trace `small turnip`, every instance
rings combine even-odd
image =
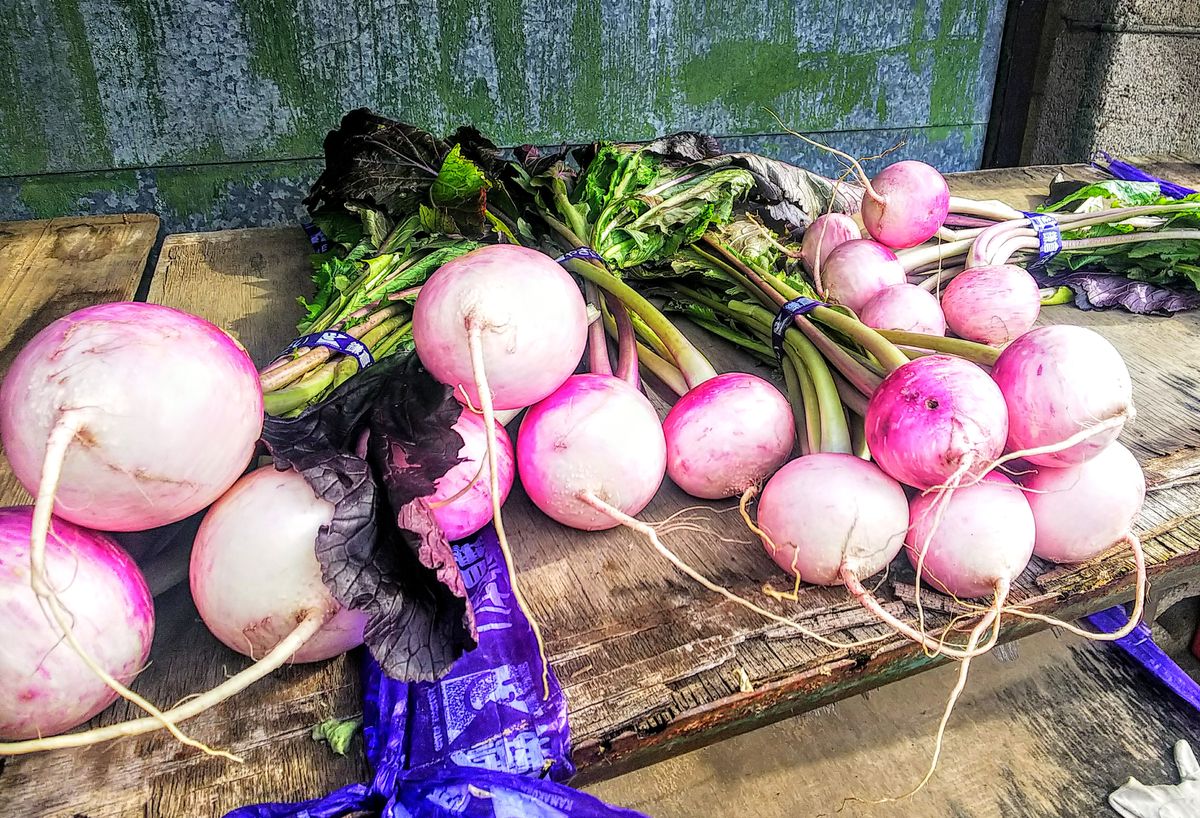
[[[838,304],[844,305],[857,313],[872,298],[885,288],[907,282],[905,269],[892,250],[880,243],[867,239],[857,239],[845,242],[837,247],[826,259],[821,275],[824,297]]]
[[[875,329],[903,331],[942,336],[946,330],[946,320],[936,297],[920,287],[909,283],[902,283],[886,287],[866,302],[859,312],[859,318],[864,324]]]
[[[930,239],[944,223],[949,211],[949,191],[945,180],[936,169],[920,161],[906,160],[890,165],[870,180],[863,198],[861,211],[864,224],[869,234],[877,241],[891,248],[906,248],[913,247]]]
[[[820,274],[830,253],[845,242],[862,238],[861,231],[852,217],[846,213],[830,212],[818,216],[805,230],[801,243],[801,260],[808,272],[813,275],[820,289]]]
[[[492,506],[486,460],[486,432],[481,416],[465,408],[453,428],[464,441],[458,453],[460,461],[435,482],[436,490],[428,499],[431,512],[448,539],[452,541],[462,539],[476,533],[492,519]],[[496,435],[498,448],[497,457],[499,468],[498,482],[501,492],[500,503],[504,504],[514,482],[515,466],[513,446],[504,427],[497,422]]]
[[[1024,270],[1014,265],[1005,264],[992,266],[971,267],[953,278],[943,291],[941,303],[946,322],[952,331],[961,338],[998,347],[1002,347],[1032,328],[1040,312],[1040,290],[1035,280]]]

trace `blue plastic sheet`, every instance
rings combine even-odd
[[[272,803],[236,809],[225,818],[338,818],[365,813],[383,818],[518,818],[646,818],[637,812],[613,807],[559,783],[573,775],[565,698],[556,678],[550,673],[550,696],[543,697],[542,669],[531,627],[517,606],[494,531],[490,527],[476,539],[453,546],[475,613],[480,645],[458,661],[445,678],[433,683],[405,683],[388,678],[365,652],[362,662],[364,701],[364,744],[374,778],[369,784],[352,784],[318,799],[297,803]]]

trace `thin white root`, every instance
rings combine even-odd
[[[509,547],[502,520],[497,457],[497,444],[492,396],[485,369],[481,339],[481,328],[469,317],[466,326],[476,390],[478,394],[485,427],[490,490],[493,514],[493,522],[516,603],[528,621],[536,641],[542,672],[543,698],[550,699],[549,663],[543,638],[537,622],[525,601],[517,580],[514,560]]]
[[[454,494],[442,500],[427,503],[431,509],[439,508],[453,503],[470,491],[481,478],[487,461],[481,460],[477,471],[470,481]]]
[[[969,451],[962,459],[959,466],[949,478],[946,485],[940,488],[942,493],[935,502],[935,516],[918,556],[914,586],[914,593],[918,616],[918,628],[922,637],[922,643],[924,647],[925,627],[925,617],[921,594],[921,584],[923,576],[925,560],[933,537],[939,526],[955,490],[962,485],[964,479],[974,465],[975,455]]]
[[[848,590],[865,608],[899,633],[925,648],[930,655],[939,654],[958,659],[965,659],[973,657],[989,651],[998,639],[999,633],[999,619],[1009,588],[1008,582],[1003,580],[997,583],[994,602],[985,618],[989,621],[996,620],[996,626],[988,640],[983,646],[960,649],[949,646],[932,638],[922,631],[918,631],[884,609],[876,597],[863,586],[862,581],[849,569],[843,566],[841,576]]]
[[[40,482],[35,503],[30,535],[30,584],[51,627],[61,630],[65,641],[92,673],[122,698],[151,715],[156,725],[167,729],[180,742],[212,755],[230,755],[211,748],[183,734],[155,706],[111,675],[86,651],[73,632],[71,616],[63,604],[47,573],[45,562],[45,549],[51,523],[54,501],[67,451],[83,427],[87,416],[84,410],[65,410],[48,436]],[[0,743],[0,754],[4,753],[4,745]]]
[[[771,612],[712,582],[683,561],[662,543],[655,529],[643,522],[624,513],[601,499],[589,490],[578,494],[580,500],[623,525],[643,535],[659,553],[681,571],[707,589],[769,620],[790,628],[809,638],[838,649],[854,649],[883,640],[876,638],[854,643],[843,643],[829,639],[794,621]]]
[[[1119,428],[1128,420],[1132,420],[1135,415],[1131,406],[1128,411],[1124,411],[1095,424],[1084,428],[1078,432],[1058,442],[1038,447],[1010,452],[993,461],[980,471],[979,475],[968,482],[962,483],[959,487],[965,488],[977,484],[992,470],[1014,460],[1025,458],[1031,455],[1051,454],[1063,451],[1081,443],[1102,432],[1115,428]]]
[[[786,133],[818,148],[826,151],[845,160],[858,174],[863,185],[866,195],[880,204],[884,204],[884,200],[874,189],[869,178],[858,159],[842,151],[814,140],[789,128],[774,110],[766,109],[776,120]]]
[[[1034,620],[1058,627],[1078,636],[1094,641],[1116,641],[1126,636],[1134,630],[1142,618],[1147,587],[1147,577],[1144,551],[1139,538],[1131,532],[1125,538],[1129,544],[1133,555],[1135,566],[1135,592],[1133,608],[1126,624],[1116,631],[1109,633],[1100,633],[1085,630],[1073,624],[1043,614],[1027,611],[1017,607],[1006,608],[1004,612],[1026,619]]]
[[[311,613],[298,623],[296,628],[259,661],[206,692],[188,699],[183,703],[163,713],[153,708],[152,716],[140,718],[81,732],[15,742],[0,743],[0,756],[24,754],[92,745],[119,738],[144,734],[165,728],[186,744],[210,754],[224,757],[239,763],[243,761],[241,757],[225,751],[210,749],[201,743],[183,736],[175,725],[199,714],[232,697],[285,664],[289,658],[320,630],[335,612],[329,609],[322,616]]]

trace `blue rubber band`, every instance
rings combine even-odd
[[[580,247],[570,251],[555,259],[557,263],[561,264],[573,259],[582,259],[598,261],[604,263],[604,258],[591,248],[586,247]]]
[[[330,242],[321,229],[311,222],[303,222],[302,226],[306,233],[313,248],[314,253],[323,253],[327,252],[331,249]]]
[[[1029,220],[1032,228],[1036,231],[1039,243],[1038,256],[1028,267],[1034,269],[1044,267],[1047,262],[1062,250],[1062,235],[1057,221],[1052,217],[1044,214],[1022,211]]]
[[[310,334],[299,338],[292,342],[283,353],[285,355],[301,347],[325,347],[352,357],[358,362],[360,370],[366,368],[374,363],[373,357],[368,347],[360,340],[346,333],[332,330]]]
[[[801,296],[788,302],[781,307],[772,325],[772,344],[777,357],[782,360],[784,353],[783,347],[785,331],[793,322],[795,316],[808,314],[818,307],[827,306],[825,303],[809,298]]]

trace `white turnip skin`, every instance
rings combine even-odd
[[[886,287],[866,302],[859,312],[859,318],[864,324],[875,329],[904,331],[933,335],[944,336],[946,331],[946,320],[936,297],[920,287],[909,283],[902,283]]]
[[[20,351],[0,388],[0,438],[18,481],[37,496],[50,431],[61,424],[72,430],[54,497],[53,514],[76,524],[107,531],[138,531],[178,521],[208,506],[234,482],[247,466],[262,428],[262,396],[257,373],[248,355],[231,337],[207,321],[173,309],[151,304],[120,302],[87,307],[49,324]]]
[[[898,481],[922,490],[963,481],[966,477],[982,474],[1002,452],[1008,431],[1008,411],[999,388],[980,367],[962,359],[943,354],[920,357],[896,369],[884,379],[868,403],[865,425],[869,450],[880,468]]]
[[[576,369],[586,345],[588,320],[584,298],[571,276],[549,257],[537,251],[514,245],[494,245],[476,249],[440,267],[421,289],[413,311],[413,340],[421,362],[436,379],[454,388],[457,395],[464,392],[474,406],[481,405],[467,339],[472,328],[478,332],[495,410],[515,409],[535,403],[553,392]]]
[[[1131,379],[1122,357],[1102,335],[1080,326],[1058,325],[1036,328],[1012,341],[1000,355],[991,372],[1008,406],[1008,450],[1035,465],[1060,467],[1080,464],[1095,456],[1118,437],[1126,422],[1134,416]]]
[[[907,160],[891,164],[873,178],[862,201],[861,213],[866,230],[877,241],[891,248],[906,248],[913,247],[930,239],[944,223],[949,210],[949,191],[944,178],[936,169],[920,161]]]
[[[206,514],[194,542],[189,580],[197,609],[209,630],[229,648],[253,658],[261,657],[287,637],[305,617],[332,612],[332,617],[289,658],[292,663],[313,662],[339,655],[362,643],[366,615],[340,606],[324,585],[314,549],[318,530],[332,520],[333,504],[318,498],[298,471],[281,471],[267,465],[241,478]]]
[[[521,422],[516,445],[518,473],[528,496],[544,513],[564,525],[583,530],[602,530],[617,526],[622,522],[582,500],[580,495],[591,494],[628,516],[636,515],[651,501],[661,484],[666,468],[666,446],[661,421],[647,398],[623,380],[611,376],[584,374],[571,377],[552,395],[530,408]]]
[[[47,619],[30,585],[30,542],[33,506],[0,508],[0,654],[0,740],[15,740],[58,734],[84,723],[117,699],[117,692],[95,675],[63,639],[62,632]],[[123,684],[129,684],[146,664],[154,629],[154,606],[142,574],[128,554],[106,536],[54,518],[46,544],[45,561],[48,578],[66,609],[74,616],[74,635],[94,660]]]
[[[969,268],[952,279],[942,294],[941,304],[946,323],[955,334],[965,339],[1001,348],[1032,328],[1040,312],[1040,290],[1035,280],[1023,269],[1014,265],[1005,264]]]
[[[818,216],[805,230],[801,243],[801,259],[806,269],[820,281],[819,274],[823,270],[828,256],[835,248],[848,241],[862,238],[861,231],[852,216],[843,213],[831,212]]]
[[[1081,464],[1064,468],[1036,467],[1016,479],[1027,490],[1025,495],[1033,513],[1036,530],[1034,554],[1057,563],[1079,563],[1096,557],[1129,535],[1144,501],[1146,486],[1143,471],[1129,449],[1114,441],[1094,457]]]
[[[846,453],[815,453],[793,460],[778,470],[763,488],[758,508],[758,526],[765,534],[763,541],[769,555],[789,576],[815,585],[840,585],[844,569],[863,579],[880,571],[900,552],[908,522],[908,504],[902,487],[873,464]]]
[[[973,485],[958,488],[946,495],[937,492],[917,495],[910,503],[910,522],[905,551],[915,569],[925,549],[921,578],[941,591],[959,598],[985,597],[995,593],[999,584],[1010,585],[1027,565],[1033,553],[1035,534],[1034,518],[1024,493],[1012,480],[993,471]]]
[[[795,441],[795,423],[788,399],[773,385],[761,378],[747,373],[729,372],[708,380],[691,390],[673,405],[662,424],[667,450],[667,473],[678,486],[693,497],[717,499],[741,495],[748,488],[766,479],[788,459]]]
[[[844,305],[857,313],[868,301],[882,290],[890,286],[906,283],[906,274],[904,268],[892,250],[877,242],[867,239],[857,239],[843,243],[828,256],[821,272],[824,297],[838,304]]]
[[[433,515],[448,539],[452,541],[471,536],[492,520],[492,506],[486,462],[486,433],[481,416],[465,408],[453,428],[464,441],[457,455],[462,460],[435,482],[436,490],[427,500]],[[515,479],[515,463],[513,447],[506,430],[498,421],[496,427],[498,474],[502,505],[506,500]]]

